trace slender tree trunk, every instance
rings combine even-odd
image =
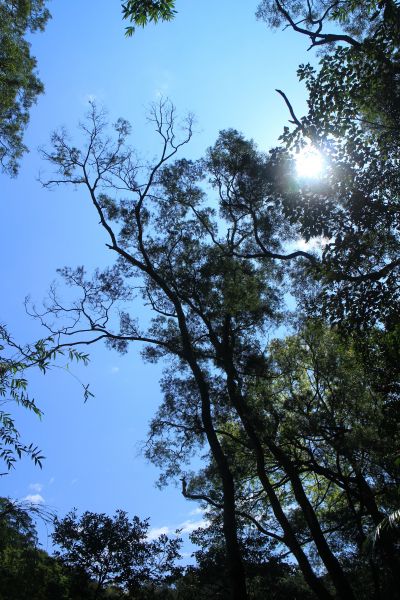
[[[212,455],[217,465],[222,484],[223,496],[223,529],[226,547],[228,570],[231,586],[231,600],[247,600],[245,571],[237,534],[237,525],[234,481],[227,458],[220,443],[213,424],[209,391],[207,383],[195,357],[182,310],[178,310],[178,316],[184,350],[189,365],[195,378],[201,399],[201,409],[202,422]]]
[[[343,571],[339,562],[330,549],[322,531],[314,510],[308,499],[299,476],[286,454],[270,440],[266,440],[267,447],[285,471],[290,479],[294,494],[306,520],[312,537],[319,554],[330,576],[339,596],[343,600],[355,600],[352,589]],[[230,341],[229,325],[230,320],[228,316],[225,322],[225,343],[218,348],[224,363],[227,380],[228,391],[230,399],[240,418],[247,434],[253,445],[256,456],[258,476],[267,493],[267,480],[265,467],[264,450],[260,438],[254,425],[251,413],[237,383],[239,379],[234,364]],[[311,573],[306,570],[307,580],[312,581],[314,586],[320,588],[322,582],[313,580]],[[296,547],[296,554],[293,550],[294,555],[301,555]],[[318,593],[328,593],[325,588]],[[307,563],[303,565],[307,568]]]
[[[284,512],[275,491],[266,474],[265,464],[262,449],[255,447],[257,466],[257,473],[261,483],[268,496],[274,514],[283,530],[285,542],[288,547],[291,551],[296,559],[306,582],[320,600],[332,600],[332,597],[319,578],[315,574],[307,557],[298,541],[293,529]]]
[[[245,571],[242,558],[237,535],[237,527],[234,480],[226,457],[223,451],[213,426],[210,408],[210,404],[208,390],[204,389],[206,385],[204,381],[198,381],[198,385],[202,401],[202,422],[213,457],[217,465],[222,484],[223,494],[223,528],[227,553],[228,570],[231,583],[231,596],[232,600],[246,600],[247,596],[246,587]]]

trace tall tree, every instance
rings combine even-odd
[[[152,344],[161,351],[175,357],[193,376],[201,404],[200,416],[211,452],[218,466],[224,495],[224,527],[233,598],[246,598],[244,571],[237,537],[235,507],[235,487],[228,461],[215,430],[207,370],[202,363],[200,328],[204,328],[206,324],[197,322],[196,311],[186,294],[181,295],[179,281],[190,282],[192,271],[190,264],[195,257],[200,258],[203,253],[200,241],[208,235],[202,225],[203,220],[209,221],[213,211],[201,206],[203,193],[196,183],[197,166],[193,174],[190,162],[182,161],[169,172],[161,169],[191,137],[191,120],[187,120],[183,140],[177,138],[174,107],[166,103],[153,107],[151,118],[161,139],[161,154],[154,164],[141,169],[133,152],[125,143],[130,130],[128,123],[120,118],[115,125],[116,138],[115,143],[104,137],[105,130],[104,115],[99,114],[93,106],[89,118],[87,148],[81,151],[70,146],[63,134],[55,134],[53,138],[54,148],[45,155],[58,169],[62,180],[85,186],[89,192],[91,201],[109,240],[107,245],[118,258],[113,268],[96,274],[93,283],[87,280],[83,268],[76,270],[65,269],[63,273],[68,283],[85,288],[89,311],[96,313],[82,327],[90,336],[85,342],[89,344],[101,339],[107,339],[112,346],[124,351],[130,342],[139,341]],[[140,276],[140,287],[144,300],[151,305],[157,315],[148,331],[142,331],[130,311],[124,309],[120,314],[120,328],[115,332],[108,327],[110,312],[115,302],[126,301],[135,296],[130,281],[132,275]],[[77,331],[68,327],[59,332],[66,335],[72,346],[83,341],[72,341]],[[78,321],[85,320],[86,309],[77,308]],[[48,185],[60,184],[60,177],[49,180]],[[178,182],[185,191],[180,194]],[[121,198],[121,190],[125,190],[125,198]]]
[[[276,198],[275,159],[264,155],[235,131],[223,132],[204,160],[194,163],[181,159],[169,166],[165,164],[191,136],[179,142],[175,135],[174,110],[167,104],[153,108],[154,125],[162,140],[161,158],[146,168],[135,162],[133,151],[124,143],[130,129],[125,121],[117,121],[115,143],[106,138],[103,116],[91,107],[87,146],[82,151],[69,144],[63,133],[53,135],[53,149],[45,154],[58,171],[45,185],[69,183],[86,187],[94,209],[109,239],[107,247],[118,256],[115,266],[88,277],[83,268],[61,270],[68,284],[79,287],[83,298],[67,311],[76,315],[75,326],[57,330],[69,346],[103,340],[123,352],[131,341],[149,344],[143,353],[150,361],[168,357],[173,363],[163,382],[165,401],[152,427],[149,455],[166,466],[166,475],[184,476],[182,491],[186,497],[207,502],[221,511],[229,577],[234,598],[246,598],[245,570],[238,531],[238,519],[249,519],[261,533],[286,546],[295,557],[307,583],[319,598],[331,598],[333,588],[341,599],[355,597],[345,569],[320,520],[318,510],[289,447],[277,435],[274,417],[269,411],[270,394],[254,395],[254,382],[260,377],[269,381],[268,355],[264,353],[267,331],[282,321],[283,265],[288,261],[283,246],[298,233],[285,217],[281,202]],[[271,507],[274,525],[270,531],[249,512],[240,510],[245,492],[232,442],[237,442],[251,464],[252,476],[265,502]],[[182,466],[191,454],[206,443],[210,449],[214,483],[210,488],[211,472],[201,479],[187,477]],[[134,317],[138,292],[156,315],[145,330]],[[278,472],[304,523],[304,532],[299,532],[293,520],[292,508],[285,503],[285,491],[275,479]],[[304,544],[310,544],[329,575],[329,584],[319,578]],[[40,317],[44,323],[63,312],[58,298]],[[267,206],[258,238],[254,236],[254,215]],[[263,261],[248,258],[261,240]],[[119,303],[119,327],[113,316],[114,304]],[[207,195],[203,185],[208,179],[210,187]]]

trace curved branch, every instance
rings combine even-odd
[[[279,0],[275,0],[275,3],[278,10],[283,16],[293,30],[309,37],[311,41],[310,49],[315,46],[320,45],[338,42],[344,42],[356,48],[360,48],[362,44],[352,37],[345,34],[324,34],[320,32],[322,27],[322,19],[318,19],[318,27],[317,31],[311,31],[303,27],[300,27],[292,18],[289,12],[284,8]]]
[[[302,125],[300,121],[295,114],[292,105],[283,91],[279,89],[274,90],[282,96],[289,110],[292,120],[290,122],[296,125],[300,128],[302,128]]]

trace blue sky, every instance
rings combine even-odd
[[[31,150],[23,161],[18,179],[0,178],[0,238],[2,294],[1,318],[18,341],[29,342],[44,334],[24,313],[23,300],[28,293],[37,304],[44,298],[58,267],[84,265],[90,270],[109,261],[97,220],[84,195],[62,187],[52,192],[42,189],[37,178],[44,166],[36,149],[48,143],[51,132],[62,124],[72,131],[87,109],[90,97],[108,108],[112,121],[121,115],[133,123],[133,145],[150,157],[156,152],[155,137],[145,123],[146,106],[163,96],[171,99],[182,116],[189,111],[195,113],[197,133],[183,155],[197,158],[213,143],[220,129],[234,127],[255,140],[263,151],[275,145],[289,114],[274,88],[286,90],[300,115],[304,108],[304,91],[296,79],[296,66],[313,58],[306,50],[306,40],[290,32],[272,32],[253,16],[258,3],[239,0],[177,0],[178,15],[174,22],[149,27],[126,40],[118,0],[50,2],[53,18],[44,32],[31,40],[46,91],[33,109],[25,141]],[[88,368],[54,369],[45,376],[29,373],[31,393],[45,413],[42,422],[20,410],[17,417],[23,438],[38,444],[46,456],[42,471],[25,459],[7,476],[1,478],[1,494],[15,498],[40,497],[61,515],[73,507],[112,514],[117,507],[150,519],[153,528],[166,531],[183,525],[188,530],[202,518],[194,504],[183,499],[178,489],[157,490],[154,485],[158,472],[139,455],[139,442],[145,438],[146,427],[160,400],[159,386],[160,367],[141,363],[138,347],[122,357],[100,345],[91,351],[91,362]],[[85,404],[77,377],[89,384],[96,397]]]

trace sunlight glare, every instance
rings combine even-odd
[[[295,160],[297,174],[299,177],[310,178],[316,178],[320,176],[324,168],[324,160],[322,154],[316,149],[309,146],[304,148],[296,155]]]

